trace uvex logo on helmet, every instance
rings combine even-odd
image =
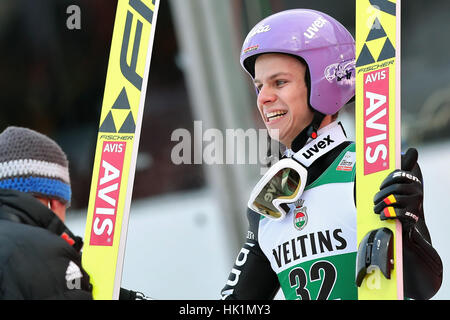
[[[320,16],[307,28],[307,29],[304,33],[305,37],[312,39],[315,35],[328,21],[324,18]]]

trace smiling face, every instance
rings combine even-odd
[[[292,142],[302,130],[310,124],[313,118],[313,112],[308,106],[308,90],[305,81],[306,66],[294,57],[285,54],[271,53],[259,56],[255,63],[255,77],[254,82],[259,92],[257,99],[258,109],[271,137],[277,140],[290,149]]]

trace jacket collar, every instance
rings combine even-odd
[[[0,220],[6,220],[43,228],[61,237],[78,251],[80,251],[83,243],[81,238],[74,235],[63,222],[59,218],[59,217],[30,194],[14,190],[0,189]]]

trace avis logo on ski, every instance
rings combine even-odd
[[[332,17],[319,11],[304,9],[281,11],[264,19],[251,30],[242,47],[240,63],[255,85],[257,108],[269,133],[278,132],[272,137],[287,148],[280,163],[300,162],[302,166],[272,165],[280,171],[268,170],[252,193],[247,211],[250,235],[238,256],[222,291],[222,299],[273,299],[277,293],[287,299],[358,299],[358,288],[355,282],[357,250],[357,218],[354,195],[356,167],[350,155],[355,155],[355,143],[347,140],[342,124],[338,120],[339,112],[355,95],[356,69],[349,69],[349,81],[340,81],[335,77],[323,77],[331,67],[355,60],[355,41],[345,27]],[[429,299],[438,291],[442,282],[442,261],[432,245],[424,218],[422,177],[417,161],[417,151],[410,148],[402,158],[402,168],[387,175],[374,196],[373,216],[382,220],[397,219],[403,226],[403,262],[405,278],[404,293],[406,297],[416,299]],[[389,98],[386,86],[389,76],[387,70],[377,70],[365,76],[365,141],[361,142],[367,155],[366,171],[375,171],[389,161],[387,142],[390,133],[388,127]],[[292,209],[279,207],[288,213],[282,215],[266,214],[275,208],[274,203],[278,200],[294,202],[301,198],[307,213],[307,224],[304,216],[297,217]],[[307,168],[307,182],[302,179],[301,167]],[[268,119],[266,115],[275,112],[280,115],[274,120]],[[349,165],[342,171],[342,164],[350,159]],[[264,197],[266,190],[270,190],[270,196]],[[311,37],[297,37],[306,33]]]
[[[106,141],[103,145],[102,157],[96,198],[90,243],[91,245],[106,246],[113,246],[113,232],[116,220],[117,204],[119,195],[121,175],[123,167],[126,146],[126,142],[114,142]]]
[[[364,146],[366,163],[365,164],[365,174],[369,174],[375,172],[385,169],[389,160],[389,151],[388,147],[389,131],[389,116],[388,118],[389,108],[388,98],[389,90],[389,82],[388,73],[389,71],[386,67],[385,69],[366,74],[364,82],[365,86],[364,89]]]

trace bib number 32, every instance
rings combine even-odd
[[[327,261],[318,261],[311,265],[309,272],[309,282],[307,272],[301,267],[297,267],[291,270],[289,274],[289,280],[291,288],[296,288],[295,291],[299,299],[304,300],[311,300],[311,296],[310,291],[307,287],[308,283],[310,282],[322,281],[316,300],[327,300],[329,297],[332,291],[336,281],[337,273],[333,264]]]

